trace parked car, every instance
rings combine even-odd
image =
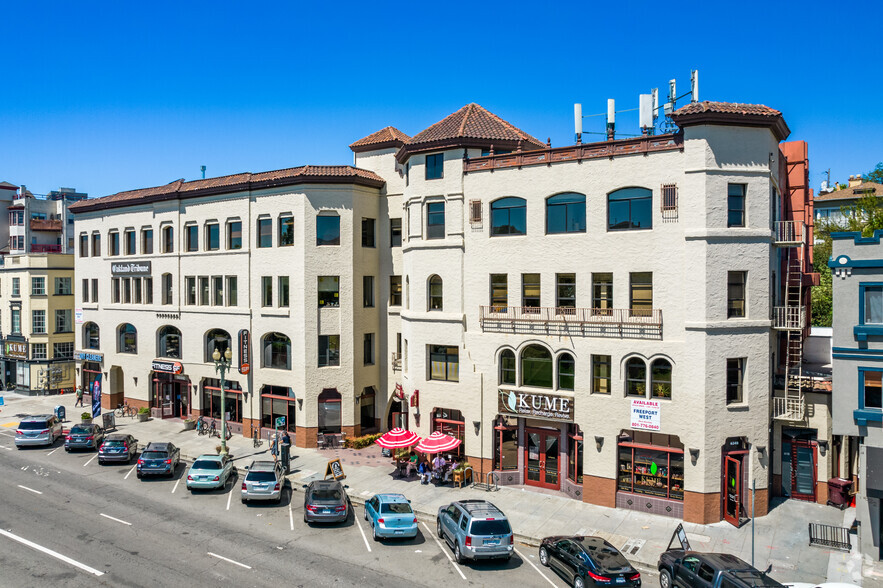
[[[451,545],[457,562],[461,563],[466,559],[480,559],[501,558],[510,559],[514,550],[514,536],[506,515],[490,502],[482,500],[460,500],[439,508],[437,516],[437,534]]]
[[[37,415],[25,417],[19,424],[15,432],[14,443],[19,450],[22,446],[44,445],[51,446],[57,439],[63,435],[62,425],[59,419],[53,415]]]
[[[138,440],[129,434],[114,433],[106,436],[103,443],[99,446],[98,463],[101,465],[108,462],[121,462],[128,463],[137,456],[138,450]]]
[[[247,473],[242,483],[241,490],[241,500],[244,505],[250,500],[268,500],[280,503],[285,479],[281,462],[265,461],[253,461],[251,465],[246,467]]]
[[[319,522],[328,523],[345,521],[349,514],[349,501],[343,485],[338,481],[331,480],[327,481],[312,481],[308,486],[303,486],[306,490],[304,501],[304,523]]]
[[[539,550],[539,559],[542,564],[553,569],[575,588],[583,588],[587,586],[617,586],[639,588],[641,584],[641,575],[615,547],[600,537],[588,536],[552,536],[542,540]]]
[[[365,519],[371,522],[374,540],[391,537],[412,538],[416,537],[418,529],[418,522],[409,501],[401,494],[377,494],[365,503]]]
[[[784,588],[784,585],[768,576],[771,566],[763,573],[734,555],[722,553],[702,553],[680,549],[672,549],[661,553],[657,568],[660,573],[659,582],[661,588],[672,588],[676,586],[683,588],[753,588],[757,586],[768,588]]]
[[[140,479],[144,475],[166,475],[172,477],[180,461],[180,450],[170,442],[150,442],[145,448],[137,462],[137,477]]]
[[[105,438],[105,434],[104,430],[101,426],[94,424],[77,424],[72,427],[65,439],[65,451],[69,452],[74,449],[84,449],[97,450]]]
[[[231,460],[228,455],[207,454],[199,456],[191,466],[187,474],[186,484],[187,490],[204,489],[212,489],[223,488],[233,473],[234,469]]]

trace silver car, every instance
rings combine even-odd
[[[263,461],[254,461],[251,465],[246,467],[247,473],[242,483],[241,490],[241,500],[244,505],[250,500],[265,500],[280,503],[282,495],[282,490],[285,484],[285,479],[281,462]]]
[[[16,447],[20,448],[24,446],[43,445],[50,446],[59,438],[63,435],[61,423],[57,417],[53,415],[39,415],[24,418],[20,423],[15,432],[15,438],[14,440]]]
[[[490,502],[482,500],[460,500],[439,508],[437,519],[437,534],[451,545],[457,562],[461,563],[466,559],[511,558],[514,550],[514,537],[507,516]]]

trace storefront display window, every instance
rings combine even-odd
[[[264,428],[275,428],[275,422],[278,417],[285,417],[285,429],[292,432],[296,431],[296,416],[297,406],[296,399],[291,388],[285,387],[265,385],[261,390],[261,403],[262,409],[261,416],[261,426]]]
[[[321,433],[340,434],[341,430],[341,394],[335,389],[324,389],[318,399],[318,431]]]
[[[220,380],[213,378],[205,378],[202,383],[202,398],[203,414],[215,419],[221,419],[221,395]],[[241,388],[238,382],[226,380],[225,385],[226,389],[225,408],[229,415],[228,421],[242,423],[242,415],[243,405]]]
[[[363,435],[368,430],[373,430],[375,427],[375,400],[376,394],[373,387],[366,387],[363,392],[360,402],[360,426]]]
[[[460,446],[450,452],[453,455],[463,456],[464,452],[465,438],[464,432],[465,424],[462,414],[459,410],[443,408],[434,408],[432,412],[432,423],[431,427],[433,432],[439,432],[461,440]]]
[[[518,470],[518,434],[517,419],[509,417],[500,417],[498,422],[494,429],[494,438],[495,442],[494,455],[494,470]]]
[[[576,425],[570,424],[568,434],[568,479],[579,484],[583,482],[583,446],[584,442],[582,433]]]
[[[627,434],[621,435],[618,450],[618,471],[617,490],[622,491],[683,501],[684,467],[683,447],[676,437],[665,435],[651,435],[647,433],[638,432],[634,437]],[[640,441],[653,441],[655,444],[645,444]]]

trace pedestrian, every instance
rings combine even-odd
[[[271,439],[271,445],[270,447],[274,462],[278,460],[278,433],[274,433]]]
[[[421,484],[425,485],[429,483],[431,468],[428,462],[424,460],[419,463],[418,468],[418,472],[420,475],[421,480]]]
[[[282,444],[285,445],[291,445],[291,439],[288,431],[286,429],[283,434],[282,440]]]
[[[83,390],[81,385],[78,385],[76,389],[76,399],[75,407],[78,406],[83,407]]]

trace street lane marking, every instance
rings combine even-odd
[[[353,513],[354,521],[356,526],[358,527],[361,534],[365,543],[365,545],[369,553],[372,551],[367,539],[367,537],[363,529],[361,524],[359,523],[358,518],[354,511]]]
[[[2,448],[7,450],[11,450],[11,448],[9,447],[4,446],[0,445],[1,448],[2,446]]]
[[[233,492],[231,487],[231,491],[228,494],[228,498],[226,508],[229,512],[232,496]]]
[[[100,512],[100,516],[107,518],[114,521],[125,525],[130,526],[133,524],[122,520]]]
[[[18,485],[18,487],[28,491],[42,496],[43,492],[36,490],[32,489],[22,485]]]
[[[536,565],[522,554],[515,548],[515,553],[524,561],[528,562],[548,583],[557,588],[556,584],[549,579]]]
[[[252,569],[251,566],[244,564],[222,556],[211,552],[207,552],[208,555],[228,562],[246,569]]]
[[[289,504],[289,509],[290,527],[291,531],[294,531],[294,524],[293,520],[292,503],[290,499]]]
[[[48,453],[47,456],[51,456],[54,453],[60,449],[61,449],[61,446],[59,446]]]
[[[129,478],[128,477],[136,470],[137,465],[134,465],[126,475],[124,478],[124,480]]]
[[[432,532],[425,522],[421,522],[426,529],[427,533],[434,538],[441,551],[442,551],[458,572],[462,579],[465,581],[467,580],[466,576],[463,573],[459,566],[452,558],[448,551],[447,546],[442,544],[440,540],[435,533]]]
[[[175,493],[176,490],[180,482],[180,477],[176,482],[171,492],[171,493]]]
[[[4,530],[0,529],[0,534],[22,544],[49,555],[83,570],[96,576],[102,576],[104,573],[72,559],[59,553],[39,545],[21,537],[15,535]]]
[[[20,423],[16,422],[10,422],[0,425],[0,426],[8,428],[17,427],[17,425]]]
[[[89,465],[98,455],[97,453],[85,463],[84,462],[83,467],[85,467]]]

